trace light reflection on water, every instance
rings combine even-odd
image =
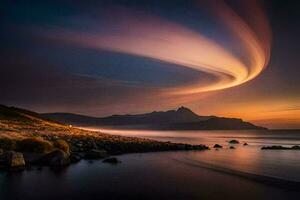
[[[263,175],[281,178],[300,181],[300,151],[296,150],[261,150],[260,147],[267,145],[280,145],[285,146],[300,145],[300,132],[284,130],[262,131],[167,131],[133,130],[102,130],[102,132],[112,134],[148,138],[163,141],[180,142],[194,144],[205,144],[213,149],[209,151],[199,152],[186,154],[184,159],[196,162],[202,162],[237,170],[259,175]],[[212,148],[215,143],[221,144],[224,148],[220,150],[215,150]],[[227,142],[232,139],[237,139],[241,143],[233,145]],[[234,146],[236,149],[229,149],[230,146]],[[242,144],[246,142],[248,146]]]
[[[300,191],[291,191],[267,185],[251,180],[230,174],[217,172],[202,166],[203,163],[212,166],[219,166],[239,171],[300,181],[300,151],[264,151],[260,150],[261,145],[273,144],[290,145],[299,144],[299,132],[281,131],[276,132],[264,131],[257,132],[253,131],[174,131],[128,131],[106,130],[101,132],[121,135],[145,137],[158,140],[199,144],[213,145],[217,142],[225,147],[221,150],[164,152],[133,154],[122,155],[117,157],[122,163],[114,166],[104,163],[100,160],[91,162],[84,160],[65,169],[57,172],[45,167],[41,170],[34,169],[20,173],[10,173],[0,172],[0,199],[28,199],[32,200],[69,199],[153,199],[221,199],[225,197],[231,199],[273,199],[297,199]],[[236,149],[229,149],[228,140],[236,138],[243,143],[235,145]],[[248,142],[249,146],[242,146],[244,142]]]

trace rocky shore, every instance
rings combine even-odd
[[[291,147],[286,147],[278,145],[279,146],[265,146],[260,149],[265,150],[300,150],[300,146],[299,145],[295,145]]]
[[[204,150],[209,148],[203,145],[194,145],[175,143],[154,141],[154,140],[145,139],[130,137],[116,136],[101,134],[101,137],[97,136],[67,135],[56,136],[46,135],[35,137],[30,137],[22,139],[0,138],[0,168],[7,170],[22,170],[32,166],[49,166],[54,168],[58,168],[67,166],[70,164],[78,162],[82,159],[92,160],[95,159],[106,159],[105,162],[112,163],[118,163],[117,159],[110,156],[128,153],[164,151],[187,150]]]
[[[155,140],[105,134],[100,132],[90,131],[72,127],[71,125],[62,124],[45,118],[39,114],[34,112],[18,108],[0,105],[0,168],[8,170],[23,169],[33,166],[48,166],[56,168],[65,167],[72,163],[78,162],[82,159],[103,159],[108,163],[119,163],[116,159],[110,156],[128,153],[152,152],[159,151],[190,150],[204,150],[209,148],[204,145],[193,145],[176,143],[153,141]]]

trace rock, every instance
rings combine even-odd
[[[35,153],[25,152],[23,154],[26,164],[33,164],[38,163],[40,159],[45,155],[40,153]]]
[[[217,144],[215,144],[213,148],[223,148],[221,145]]]
[[[280,146],[265,146],[260,149],[265,150],[287,150],[292,148]]]
[[[117,164],[121,162],[122,161],[120,161],[116,158],[115,157],[111,157],[111,158],[104,159],[103,161],[104,163]]]
[[[70,161],[71,163],[75,163],[79,162],[82,158],[82,156],[81,155],[76,153],[72,153],[70,156]]]
[[[80,148],[83,146],[82,142],[79,142],[74,145]]]
[[[91,149],[93,150],[90,150],[86,152],[84,157],[87,159],[101,159],[107,157],[108,155],[107,151],[103,150]]]
[[[6,165],[5,159],[2,157],[0,157],[0,169],[5,168],[5,163]]]
[[[61,167],[66,166],[71,163],[70,162],[69,156],[64,151],[60,150],[55,150],[51,152],[42,157],[40,160],[41,163],[47,165],[54,167]]]
[[[276,146],[265,146],[260,149],[264,150],[300,150],[300,146],[296,145],[291,147]]]
[[[5,158],[4,153],[3,151],[0,155],[0,169],[4,168],[6,163],[5,164],[6,159]]]
[[[296,146],[292,146],[291,149],[298,150],[300,150],[300,146],[298,145],[294,145]]]
[[[98,148],[97,144],[93,141],[92,140],[91,145],[93,149],[98,149]]]
[[[231,140],[227,143],[234,144],[239,144],[239,141],[237,140]]]
[[[25,161],[22,153],[19,152],[9,151],[7,153],[6,151],[5,158],[6,166],[10,169],[16,169],[16,168],[20,169],[24,169],[25,167]]]
[[[230,146],[230,149],[235,149],[235,147],[234,146]]]
[[[246,146],[249,144],[247,143],[242,144],[245,146]]]

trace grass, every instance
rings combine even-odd
[[[120,153],[143,152],[155,151],[178,150],[201,150],[208,148],[204,146],[197,146],[182,144],[177,144],[165,142],[160,142],[148,139],[121,136],[105,134],[104,133],[85,130],[72,127],[52,121],[46,120],[39,116],[39,114],[20,109],[3,106],[0,105],[0,148],[7,150],[14,150],[23,152],[46,153],[56,149],[60,149],[69,154],[71,149],[74,152],[84,152],[96,147],[97,148],[106,150],[110,153]]]
[[[63,151],[68,154],[70,154],[70,149],[69,145],[65,140],[59,139],[55,140],[52,142],[45,139],[41,137],[35,137],[21,138],[4,137],[0,137],[0,149],[7,150],[12,150],[24,152],[39,153],[47,153],[52,151],[56,149],[59,149]]]

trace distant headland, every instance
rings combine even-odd
[[[127,114],[125,115],[114,115],[106,117],[94,117],[88,116],[69,113],[46,113],[40,115],[45,118],[57,121],[63,123],[77,126],[92,127],[104,127],[120,129],[139,129],[162,130],[264,130],[268,128],[257,126],[249,122],[246,122],[241,119],[237,118],[231,118],[212,116],[202,116],[198,115],[188,108],[182,106],[176,110],[160,111],[155,111],[150,113],[131,115]]]

